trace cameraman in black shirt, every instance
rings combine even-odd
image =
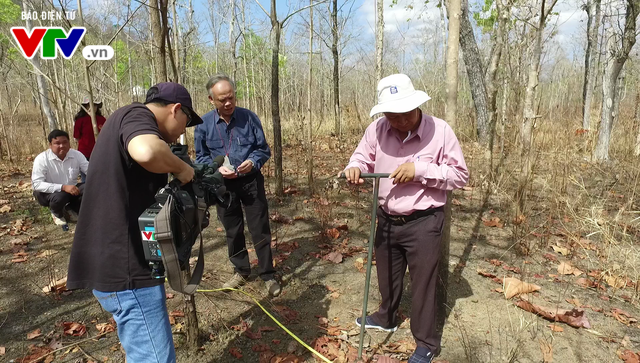
[[[184,184],[194,178],[194,169],[172,153],[167,143],[175,142],[186,128],[202,123],[202,119],[193,111],[191,96],[182,85],[175,83],[159,83],[148,91],[145,104],[135,103],[118,109],[107,119],[94,148],[69,263],[67,289],[91,289],[103,308],[112,314],[117,324],[118,334],[128,362],[175,362],[175,353],[167,309],[164,280],[152,278],[150,268],[144,257],[141,234],[137,221],[139,215],[153,203],[156,192],[167,183],[167,173],[171,173]]]

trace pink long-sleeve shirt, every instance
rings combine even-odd
[[[379,118],[368,126],[364,135],[345,169],[356,167],[363,173],[391,173],[402,164],[411,162],[415,164],[415,176],[414,181],[394,185],[392,179],[384,178],[380,179],[379,196],[378,202],[385,212],[394,215],[407,215],[419,210],[438,207],[446,204],[446,191],[461,188],[468,182],[468,172],[459,142],[450,126],[443,120],[422,113],[421,123],[416,131],[403,140],[397,130],[392,128],[386,117]]]

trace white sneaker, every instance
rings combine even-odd
[[[63,226],[67,224],[66,220],[64,218],[60,218],[56,216],[52,213],[51,214],[52,218],[55,224],[59,226]]]

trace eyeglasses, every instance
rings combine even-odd
[[[191,124],[192,120],[190,113],[186,112],[185,112],[183,107],[181,107],[182,112],[187,116],[187,121],[186,125],[188,128]]]

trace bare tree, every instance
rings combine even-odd
[[[534,43],[528,70],[528,80],[525,94],[523,114],[523,121],[521,125],[520,135],[521,141],[520,148],[522,160],[518,187],[516,194],[517,207],[516,216],[522,215],[524,209],[526,188],[530,179],[532,170],[532,150],[533,129],[535,121],[539,116],[536,113],[535,107],[536,91],[539,84],[539,77],[540,63],[542,52],[542,39],[547,17],[551,12],[558,0],[552,0],[551,4],[547,9],[545,0],[541,0],[538,24],[534,31]]]
[[[236,17],[235,10],[235,0],[229,0],[229,12],[230,10],[229,19],[229,45],[231,53],[232,59],[232,70],[231,74],[232,74],[234,80],[236,79],[237,71],[237,66],[236,43],[236,38],[234,34]]]
[[[39,54],[34,54],[30,61],[35,71],[35,73],[42,112],[44,113],[48,121],[49,131],[59,128],[58,127],[57,121],[51,109],[49,101],[49,92],[46,78],[42,70],[40,62]],[[26,18],[26,27],[28,32],[31,32],[32,27],[30,18]],[[25,0],[23,3],[23,11],[26,13],[30,13],[29,11],[28,2]]]
[[[97,139],[98,134],[98,130],[96,116],[96,109],[94,103],[93,91],[91,81],[90,70],[90,66],[87,61],[83,56],[84,71],[85,79],[85,85],[89,100],[89,114],[91,118],[92,127],[95,139]],[[80,22],[84,25],[84,20],[83,16],[81,0],[78,0],[78,14]],[[85,46],[84,37],[82,41],[83,46]]]
[[[342,126],[340,104],[340,83],[339,60],[339,54],[338,50],[339,36],[338,11],[337,0],[332,0],[331,13],[331,30],[332,36],[331,51],[333,59],[333,74],[332,78],[333,86],[333,103],[334,125],[334,131],[335,135],[340,136],[342,131]]]
[[[460,36],[461,10],[461,0],[448,0],[448,33],[446,63],[446,100],[445,117],[450,126],[455,129],[457,118],[458,76],[458,65]],[[441,333],[443,329],[446,317],[447,301],[447,295],[449,268],[450,234],[451,224],[451,201],[452,195],[449,190],[446,197],[444,224],[441,246],[440,257],[440,261],[438,269],[439,276],[437,290],[437,301],[438,307],[437,318],[438,331]]]
[[[608,53],[604,77],[603,78],[603,89],[602,110],[598,138],[594,155],[595,160],[600,161],[605,161],[609,159],[609,149],[611,133],[613,123],[614,111],[619,101],[617,91],[619,76],[632,48],[636,41],[636,20],[640,11],[640,0],[626,0],[626,6],[625,23],[621,41],[621,48],[616,47],[617,40],[614,36],[612,28],[608,28]]]
[[[588,0],[585,9],[587,13],[587,45],[585,55],[585,64],[583,88],[583,123],[582,128],[586,130],[590,130],[590,112],[596,74],[596,58],[598,46],[598,32],[601,19],[601,0]]]
[[[376,81],[382,80],[383,76],[383,57],[384,35],[384,0],[376,0]]]
[[[150,25],[153,36],[153,45],[152,58],[156,60],[156,67],[155,82],[166,82],[168,79],[166,64],[165,42],[166,38],[163,29],[161,21],[160,12],[161,9],[160,2],[167,0],[150,0],[149,6],[150,16]]]
[[[282,28],[291,17],[299,12],[304,10],[309,7],[324,3],[324,1],[303,7],[289,14],[281,21],[278,20],[276,8],[276,0],[271,0],[271,7],[270,12],[267,12],[258,1],[256,1],[259,6],[270,19],[272,27],[271,32],[271,48],[272,52],[271,69],[271,105],[273,129],[273,145],[275,169],[276,187],[275,191],[277,196],[284,196],[284,191],[283,169],[282,158],[282,147],[281,124],[279,94],[279,65],[280,45]]]
[[[308,86],[307,90],[308,94],[307,113],[306,141],[307,147],[307,173],[309,189],[308,190],[310,196],[313,195],[314,188],[313,165],[313,146],[312,113],[312,98],[313,64],[313,33],[314,29],[313,24],[313,0],[310,0],[309,11],[309,49],[308,72]]]

